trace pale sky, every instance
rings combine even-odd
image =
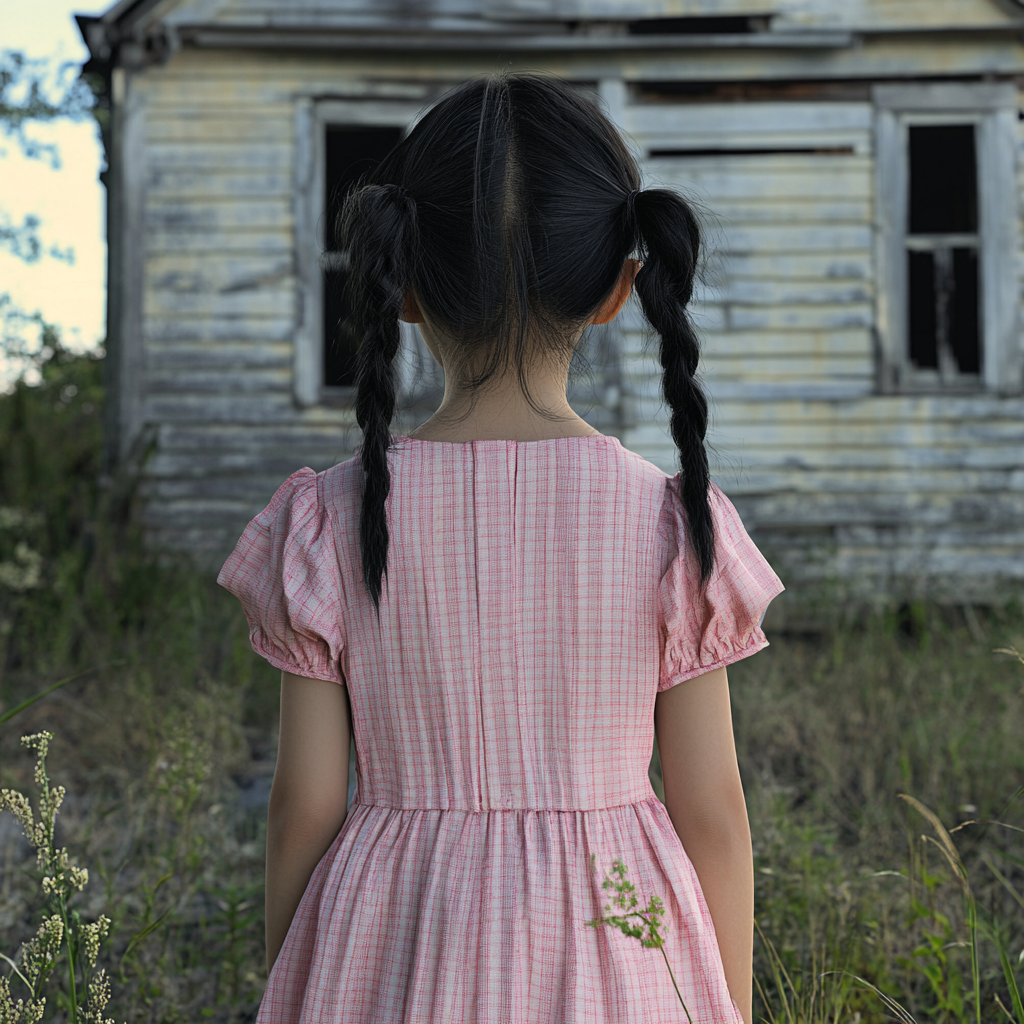
[[[26,214],[36,214],[41,219],[40,234],[47,243],[75,250],[75,263],[70,266],[47,257],[30,266],[4,252],[0,252],[0,293],[9,291],[15,303],[28,312],[40,311],[47,320],[58,325],[69,348],[79,349],[93,346],[104,338],[105,300],[105,191],[97,177],[103,165],[98,130],[94,122],[64,122],[30,127],[30,135],[59,146],[61,169],[51,170],[48,159],[32,160],[22,157],[18,144],[0,133],[0,205],[17,225]],[[113,5],[87,0],[75,3],[64,0],[0,0],[0,49],[22,51],[28,56],[83,62],[88,55],[72,17],[74,13],[97,14]]]

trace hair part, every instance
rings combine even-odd
[[[474,397],[513,371],[529,406],[546,417],[529,392],[527,369],[537,355],[570,361],[580,332],[614,288],[631,253],[644,260],[634,284],[644,315],[659,335],[663,395],[671,410],[671,434],[678,450],[689,543],[697,558],[702,586],[714,570],[714,531],[708,495],[707,400],[696,376],[700,342],[687,311],[700,254],[701,230],[684,197],[665,188],[642,191],[639,167],[616,128],[600,110],[560,78],[536,73],[501,73],[473,78],[441,97],[371,173],[346,196],[338,219],[338,236],[349,266],[346,287],[358,343],[356,417],[363,434],[360,455],[365,478],[359,532],[364,583],[379,614],[389,543],[385,505],[391,486],[386,453],[394,444],[389,427],[396,411],[395,362],[400,343],[399,321],[409,292],[452,341],[452,361],[446,368]],[[481,371],[469,372],[484,357]]]

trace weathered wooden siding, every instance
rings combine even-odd
[[[548,0],[547,4],[532,0],[445,0],[415,12],[418,19],[460,25],[494,19],[510,21],[551,18],[607,20],[622,19],[736,15],[774,15],[773,28],[849,26],[859,28],[934,28],[945,29],[1002,26],[1015,20],[1008,4],[1001,6],[988,0],[817,0],[813,4],[803,0]],[[299,0],[283,5],[275,0],[226,0],[209,19],[214,23],[240,28],[271,25],[282,27],[382,24],[395,10],[410,18],[412,9],[406,4],[381,0],[370,6],[363,0],[335,0],[329,5]],[[187,22],[187,10],[175,17]]]
[[[291,398],[296,285],[292,203],[294,172],[293,109],[286,92],[251,73],[230,84],[202,71],[202,62],[192,61],[185,75],[169,67],[142,79],[147,92],[144,159],[146,164],[144,333],[147,373],[143,416],[154,432],[155,450],[148,465],[148,522],[165,544],[219,552],[275,483],[307,461],[322,469],[343,454],[345,431],[338,415],[298,415]]]
[[[641,149],[828,148],[838,152],[654,158],[647,161],[647,179],[683,186],[711,212],[709,237],[721,254],[697,312],[706,340],[707,383],[714,396],[715,474],[787,579],[862,580],[874,587],[916,580],[954,596],[984,597],[998,586],[1024,581],[1024,399],[875,396],[872,111],[866,102],[626,105],[615,112]],[[142,418],[156,445],[147,469],[148,523],[160,542],[219,557],[287,474],[305,464],[319,469],[351,456],[360,438],[352,410],[295,405],[292,388],[298,287],[295,250],[296,102],[302,96],[377,95],[424,101],[440,83],[487,68],[484,58],[425,59],[414,75],[407,60],[185,50],[134,79],[143,107],[144,253]],[[622,442],[670,472],[675,470],[653,351],[643,349],[635,313],[627,316],[626,378],[635,394],[639,424],[622,433]],[[655,58],[641,67],[626,63],[627,76],[653,78],[669,69],[698,77],[713,55],[696,55],[694,69]],[[747,68],[745,54],[716,58],[715,78]],[[593,79],[622,74],[622,64],[587,57]],[[554,70],[583,77],[581,60],[562,56],[550,60]],[[879,60],[880,45],[861,57],[867,67]],[[916,51],[911,64],[943,59]],[[886,8],[882,0],[863,0],[862,10]],[[784,54],[760,60],[784,68]],[[846,54],[831,69],[845,74]],[[1015,50],[1004,59],[1024,64]]]
[[[778,0],[778,17],[772,27],[779,29],[793,25],[820,27],[824,25],[891,30],[907,29],[942,30],[1004,26],[1016,21],[1009,5],[996,3],[991,0],[822,0],[809,4],[796,0]]]
[[[705,340],[706,381],[713,400],[713,472],[782,572],[846,587],[924,587],[951,597],[978,598],[1024,580],[1024,399],[989,396],[879,396],[875,394],[872,108],[868,103],[748,103],[626,106],[622,120],[643,150],[813,147],[812,136],[835,153],[678,156],[647,161],[648,181],[682,187],[706,210],[709,240],[718,251],[709,285],[700,292],[696,309]],[[670,471],[674,458],[656,373],[634,329],[627,372],[642,395],[641,416],[649,425],[630,432],[627,444]]]

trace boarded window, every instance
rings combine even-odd
[[[361,177],[374,168],[401,138],[402,128],[392,127],[327,125],[325,144],[325,220],[324,229],[325,251],[329,254],[337,251],[335,220],[345,194]],[[323,382],[326,387],[355,387],[357,341],[347,323],[349,312],[343,293],[345,271],[341,267],[328,261],[323,283]]]
[[[909,161],[906,244],[908,299],[908,360],[915,370],[935,373],[943,384],[980,374],[979,229],[975,124],[936,125],[920,124],[908,126]]]

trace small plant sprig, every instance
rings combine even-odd
[[[34,938],[23,944],[20,953],[20,967],[16,960],[0,954],[29,990],[28,998],[15,1000],[11,992],[9,977],[0,978],[0,1024],[37,1024],[42,1019],[46,1003],[46,985],[61,957],[62,945],[66,950],[68,981],[68,1024],[115,1024],[103,1014],[110,997],[110,987],[104,969],[95,970],[100,944],[109,932],[110,920],[102,914],[95,923],[82,922],[77,912],[68,908],[72,893],[81,891],[88,882],[88,871],[72,863],[66,848],[56,848],[54,838],[56,816],[65,796],[64,786],[51,786],[45,763],[52,733],[43,732],[22,737],[21,742],[38,754],[33,778],[40,794],[37,820],[27,797],[15,790],[0,789],[0,811],[9,810],[15,815],[27,839],[37,852],[37,863],[43,874],[41,886],[53,912],[45,917]],[[80,973],[81,989],[76,978]]]
[[[612,901],[624,914],[603,916],[586,924],[595,928],[605,924],[618,928],[624,935],[638,939],[643,947],[660,949],[675,990],[688,1021],[692,1024],[692,1018],[680,992],[677,982],[664,949],[664,939],[659,930],[664,915],[663,902],[657,894],[651,897],[646,907],[641,910],[635,910],[639,902],[633,884],[626,879],[628,868],[619,858],[612,862],[611,875],[617,876],[617,881],[606,875],[602,885],[603,889],[614,889],[616,893]],[[596,854],[591,854],[591,869],[596,872]],[[612,911],[612,904],[606,904],[604,910]],[[631,919],[639,919],[643,924],[632,923]]]

